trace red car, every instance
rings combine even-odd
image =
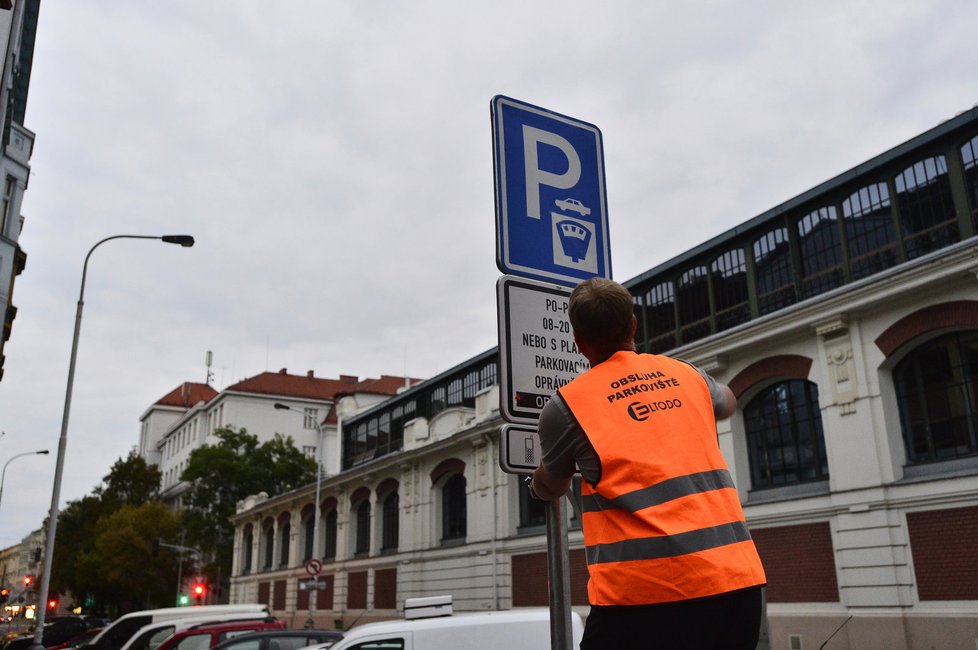
[[[203,623],[176,633],[169,637],[157,646],[154,650],[208,650],[219,643],[232,638],[258,631],[271,630],[282,630],[286,628],[282,622],[273,618],[232,621],[220,623]]]

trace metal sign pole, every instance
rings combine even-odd
[[[563,498],[548,502],[546,510],[546,525],[548,545],[549,600],[550,610],[551,650],[572,650],[573,639],[571,617],[570,580],[568,542],[568,527]]]

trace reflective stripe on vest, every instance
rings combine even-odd
[[[601,464],[601,476],[597,485],[581,485],[585,552],[590,575],[588,590],[592,605],[654,604],[715,595],[765,583],[764,572],[747,527],[737,491],[718,445],[714,413],[708,385],[696,369],[686,363],[666,357],[620,351],[561,388],[559,392],[590,441]]]

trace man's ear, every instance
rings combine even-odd
[[[578,350],[583,356],[588,357],[588,351],[589,349],[586,343],[583,342],[578,336],[576,332],[572,332],[574,340]]]
[[[633,313],[632,324],[632,329],[631,334],[633,341],[637,331],[638,321],[637,323],[637,318]]]

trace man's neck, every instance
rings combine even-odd
[[[591,355],[586,355],[591,367],[593,367],[607,360],[620,351],[638,352],[633,341],[629,345],[625,345],[609,352],[598,353]]]

